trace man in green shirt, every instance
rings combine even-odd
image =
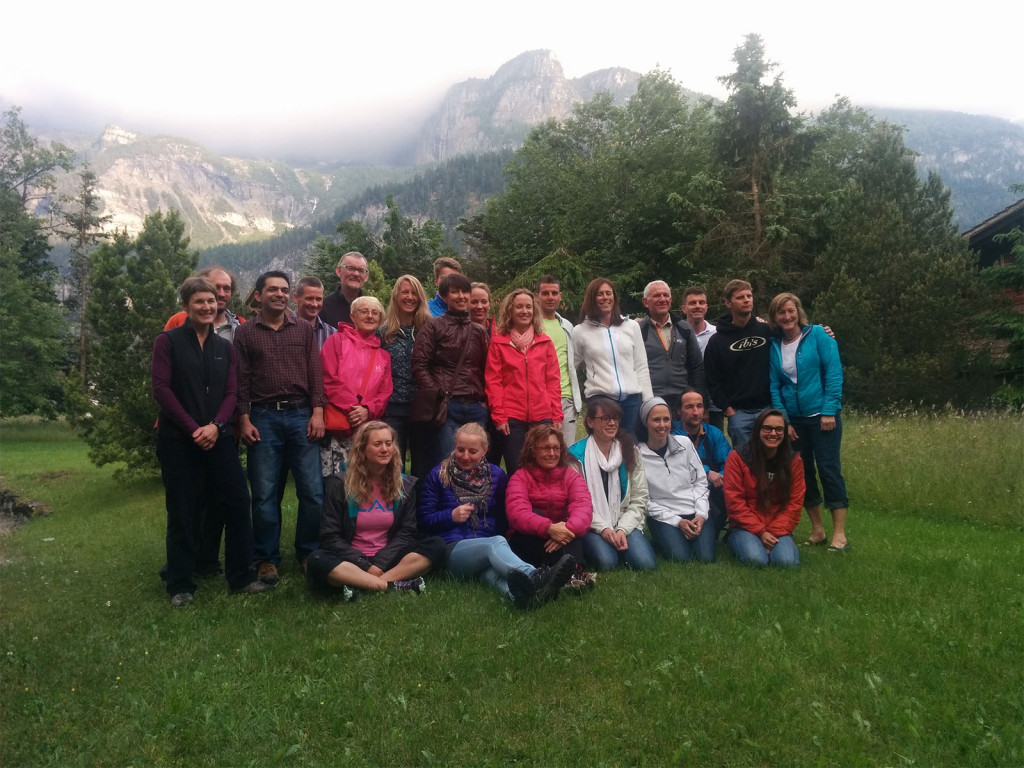
[[[582,407],[581,391],[577,375],[572,342],[572,324],[557,313],[562,301],[559,279],[550,274],[542,277],[539,281],[536,293],[537,302],[542,314],[543,332],[553,340],[560,367],[563,417],[562,428],[566,443],[570,445],[576,441],[576,427],[577,417]]]

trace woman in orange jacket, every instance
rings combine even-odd
[[[560,428],[563,414],[561,403],[561,375],[553,341],[542,332],[541,316],[531,293],[528,289],[517,289],[503,300],[489,348],[485,377],[486,394],[506,471],[510,475],[518,469],[518,461],[528,429],[539,424],[553,424]]]
[[[793,567],[799,565],[799,556],[792,534],[800,519],[805,489],[803,466],[800,454],[794,454],[782,411],[767,408],[757,416],[750,440],[732,452],[727,459],[725,470],[724,492],[729,521],[728,544],[741,563],[758,567],[768,566]]]

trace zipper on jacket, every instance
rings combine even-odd
[[[610,346],[612,353],[613,370],[614,370],[616,381],[619,391],[618,398],[621,402],[622,398],[622,394],[621,381],[619,375],[617,359],[614,341],[611,334],[610,327],[605,330],[608,334]]]

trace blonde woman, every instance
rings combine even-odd
[[[411,358],[416,334],[431,318],[425,291],[421,283],[416,277],[406,274],[397,279],[392,289],[384,323],[379,330],[381,348],[390,354],[393,390],[387,404],[384,419],[396,432],[400,456],[404,463],[411,441],[416,441],[409,417],[416,385],[412,375]]]
[[[320,528],[320,548],[307,559],[307,577],[311,584],[339,590],[350,600],[355,596],[354,590],[383,591],[389,588],[422,592],[426,587],[421,575],[429,571],[434,563],[444,561],[445,543],[439,536],[420,537],[417,528],[416,478],[403,475],[392,428],[379,420],[364,423],[354,436],[347,467],[340,475],[326,478],[324,485],[324,505]]]
[[[488,353],[485,382],[490,412],[507,472],[512,473],[516,471],[527,431],[537,424],[553,424],[560,429],[563,415],[561,400],[561,374],[554,344],[551,338],[542,332],[542,320],[532,293],[526,289],[517,289],[503,299]]]

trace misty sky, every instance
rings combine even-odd
[[[449,86],[468,77],[486,78],[504,62],[529,49],[554,50],[569,78],[614,65],[644,72],[661,65],[687,88],[721,97],[725,94],[716,78],[732,70],[731,54],[748,32],[758,32],[803,109],[820,110],[841,93],[857,104],[957,110],[1024,121],[1018,81],[1022,64],[1016,38],[1024,20],[1021,3],[981,0],[961,5],[958,17],[934,3],[868,0],[846,4],[792,0],[703,3],[637,0],[613,4],[519,0],[507,3],[454,0],[377,3],[266,3],[217,0],[144,3],[113,0],[100,4],[53,0],[45,4],[11,3],[3,11],[4,41],[0,48],[0,107],[23,105],[25,120],[34,128],[97,133],[110,122],[134,130],[185,135],[222,154],[320,155],[327,161],[363,154],[391,138],[411,134]],[[12,30],[33,30],[37,34],[11,34]]]

